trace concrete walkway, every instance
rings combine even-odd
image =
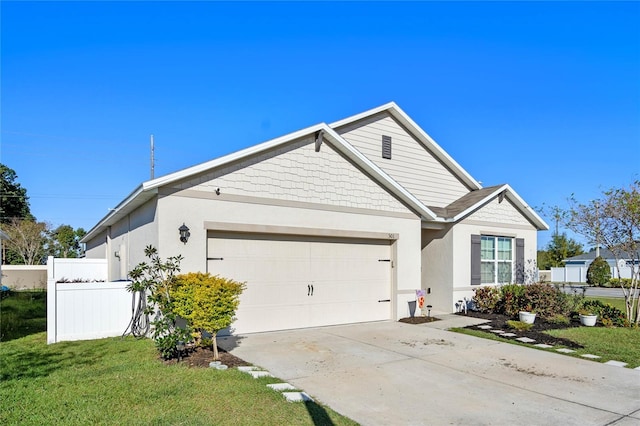
[[[219,338],[219,345],[232,353],[269,371],[274,375],[303,390],[318,401],[364,425],[500,425],[524,424],[533,425],[599,425],[640,426],[640,371],[611,366],[567,356],[450,332],[442,328],[462,326],[477,319],[448,315],[442,321],[420,325],[413,325],[394,322],[380,322]]]

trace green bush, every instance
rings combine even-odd
[[[203,331],[211,334],[212,344],[215,359],[218,359],[216,336],[219,331],[231,325],[240,302],[239,297],[245,287],[244,283],[237,282],[233,280],[198,272],[179,275],[172,281],[169,293],[173,302],[173,312],[186,320],[190,327],[200,333],[200,338]]]
[[[607,284],[611,278],[611,269],[608,263],[601,256],[597,256],[594,260],[589,266],[587,272],[587,283],[591,285],[598,286],[603,286]]]
[[[595,299],[593,300],[586,300],[582,306],[581,311],[598,315],[599,319],[603,324],[611,326],[623,326],[627,325],[626,316],[621,310],[609,304],[606,304],[599,300]]]
[[[570,325],[570,318],[562,314],[556,314],[547,319],[548,322],[553,324],[562,325]]]
[[[630,288],[632,283],[632,282],[631,278],[610,278],[608,282],[604,285],[605,287],[618,288],[620,287],[621,283],[626,288]]]
[[[474,289],[474,295],[473,300],[477,309],[481,312],[496,312],[496,308],[501,299],[501,292],[499,288],[494,286],[485,286]]]
[[[549,318],[555,315],[568,313],[568,296],[551,284],[543,283],[536,283],[524,286],[522,298],[523,306],[531,306],[533,311],[537,313],[544,318]]]
[[[507,323],[508,327],[519,331],[525,331],[530,330],[533,326],[533,324],[523,322],[514,320],[508,320]]]
[[[498,305],[498,312],[511,316],[515,316],[521,311],[525,309],[526,304],[523,303],[524,289],[526,288],[522,285],[514,284],[503,285],[500,289],[501,299]]]

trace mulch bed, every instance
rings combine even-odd
[[[399,322],[401,322],[411,324],[422,324],[437,321],[439,321],[439,319],[431,316],[415,316],[413,317],[408,317],[400,319]]]
[[[531,329],[527,331],[520,331],[510,328],[507,324],[507,320],[517,320],[517,318],[512,318],[505,315],[489,313],[483,313],[475,311],[468,311],[467,316],[478,318],[486,319],[491,322],[485,323],[495,329],[500,329],[517,334],[517,337],[527,337],[535,340],[536,342],[551,345],[560,345],[575,349],[579,349],[584,347],[568,339],[553,337],[543,332],[547,330],[572,328],[581,326],[578,320],[572,320],[569,325],[550,323],[539,317],[537,317]],[[465,328],[476,329],[482,331],[487,331],[481,329],[476,326],[470,326]],[[465,315],[463,312],[456,315]]]
[[[189,367],[202,368],[209,368],[209,363],[214,361],[214,354],[212,348],[205,348],[200,347],[190,350],[178,362],[178,359],[170,359],[163,362],[167,365],[172,365],[179,362],[188,365]],[[230,368],[241,366],[250,366],[251,364],[231,354],[220,348],[218,348],[219,356],[219,361]]]

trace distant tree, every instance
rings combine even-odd
[[[640,306],[638,292],[640,285],[640,180],[637,180],[627,188],[612,189],[604,192],[602,198],[585,204],[577,202],[573,196],[570,200],[571,206],[569,211],[570,219],[566,225],[575,232],[586,237],[592,244],[605,247],[612,252],[616,262],[616,268],[620,277],[620,259],[631,265],[631,286],[625,287],[621,278],[619,281],[625,300],[626,313],[628,322],[636,325],[640,324]]]
[[[6,263],[11,264],[24,264],[29,265],[44,264],[46,258],[45,243],[46,245],[48,225],[43,222],[36,222],[33,220],[25,220],[14,218],[9,222],[3,225],[3,230],[10,237],[5,243],[7,251],[6,254]]]
[[[538,251],[538,265],[541,270],[546,270],[552,267],[560,267],[564,266],[562,261],[567,258],[579,255],[584,253],[582,245],[576,241],[570,238],[569,239],[565,233],[553,235],[552,240],[547,245],[545,251]]]
[[[30,220],[36,220],[31,213],[26,189],[21,186],[17,181],[17,175],[15,171],[3,164],[0,164],[0,223],[5,224],[11,222],[14,218]]]
[[[77,258],[81,256],[82,252],[80,244],[80,240],[86,235],[86,231],[82,228],[75,229],[69,225],[61,225],[49,233],[48,250],[49,255],[60,258]]]
[[[587,283],[593,285],[598,286],[602,286],[608,282],[611,277],[611,269],[609,265],[605,259],[601,256],[597,256],[594,260],[589,266],[587,270]]]

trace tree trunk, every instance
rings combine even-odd
[[[219,359],[219,355],[217,345],[217,333],[212,333],[212,343],[214,355],[214,361],[220,360]]]

